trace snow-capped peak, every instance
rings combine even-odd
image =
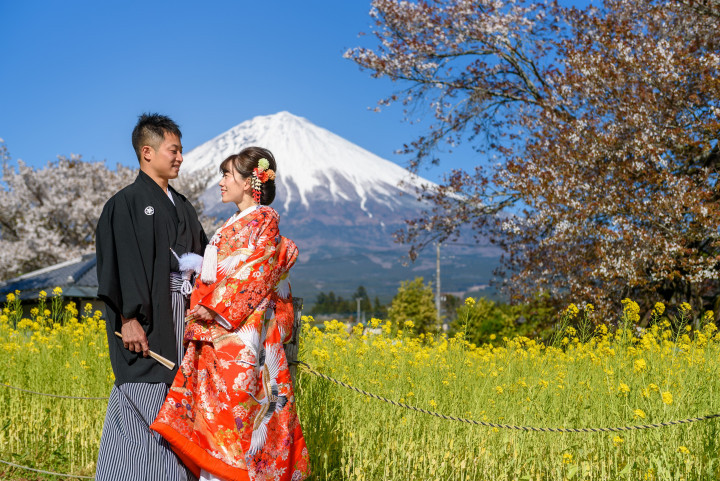
[[[392,209],[397,203],[398,190],[413,194],[415,185],[423,184],[432,185],[429,181],[411,175],[407,170],[364,149],[323,128],[317,126],[306,119],[284,111],[273,115],[259,116],[241,123],[222,134],[190,151],[185,155],[184,170],[190,172],[202,169],[216,169],[226,157],[252,145],[268,148],[274,155],[278,165],[276,183],[283,209],[287,211],[290,205],[299,202],[306,208],[310,207],[311,201],[319,197],[332,202],[360,202],[360,208],[369,216],[373,216],[367,207],[368,201],[385,205]]]

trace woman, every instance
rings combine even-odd
[[[220,167],[223,177],[220,183],[223,202],[237,203],[238,211],[216,233],[205,252],[201,276],[192,294],[185,336],[187,350],[166,400],[151,428],[166,438],[183,462],[202,480],[301,480],[309,476],[308,454],[296,411],[294,394],[283,346],[292,336],[293,313],[288,274],[297,257],[297,249],[293,242],[281,236],[278,230],[278,213],[268,206],[274,198],[276,163],[270,151],[257,147],[249,147],[223,161]]]

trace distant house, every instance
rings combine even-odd
[[[63,288],[63,297],[89,301],[99,309],[101,302],[97,300],[98,282],[96,268],[96,255],[88,254],[48,267],[24,274],[18,277],[0,283],[0,297],[4,298],[6,294],[20,290],[20,299],[29,301],[37,299],[40,291],[44,291],[50,296],[55,287]]]

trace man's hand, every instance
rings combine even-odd
[[[139,353],[142,352],[144,358],[149,356],[149,346],[146,335],[140,324],[136,318],[127,319],[122,316],[122,326],[121,331],[124,347],[133,352]]]
[[[197,319],[208,321],[213,321],[215,318],[215,312],[201,305],[196,305],[194,308],[189,310],[189,314],[193,315]]]

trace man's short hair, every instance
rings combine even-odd
[[[162,143],[166,133],[175,134],[179,139],[183,138],[181,132],[178,126],[173,120],[166,116],[155,113],[143,113],[139,118],[137,123],[132,133],[132,143],[139,162],[141,161],[141,150],[143,146],[148,145],[157,150]]]

